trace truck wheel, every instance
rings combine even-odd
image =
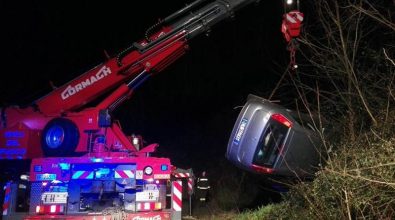
[[[77,126],[71,120],[63,118],[56,118],[48,122],[48,123],[43,130],[42,135],[41,144],[42,142],[42,148],[45,156],[50,157],[62,156],[60,157],[68,156],[72,156],[75,154],[75,150],[79,142],[79,132]]]

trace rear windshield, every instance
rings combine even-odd
[[[254,164],[259,166],[272,167],[276,160],[284,141],[287,134],[289,128],[282,124],[277,121],[270,119],[266,128],[263,132],[260,139],[254,156],[253,163]]]

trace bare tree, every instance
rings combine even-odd
[[[388,108],[394,103],[394,99],[389,99],[393,93],[394,69],[393,61],[395,33],[395,26],[392,20],[395,12],[394,7],[390,2],[357,0],[352,1],[316,0],[314,6],[314,13],[307,18],[308,25],[305,26],[304,35],[300,41],[302,45],[301,50],[306,60],[299,74],[307,76],[315,81],[316,86],[306,85],[299,81],[295,81],[298,88],[304,91],[299,94],[314,91],[319,98],[319,107],[326,116],[330,115],[332,120],[338,120],[344,125],[342,130],[344,135],[354,140],[362,130],[378,124],[378,110]]]

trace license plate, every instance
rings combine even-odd
[[[67,203],[67,199],[68,193],[66,192],[61,192],[57,193],[45,193],[41,196],[41,200],[43,204],[63,204]]]
[[[143,192],[137,192],[136,195],[136,201],[157,201],[159,197],[159,190],[147,190]]]
[[[239,127],[237,131],[234,139],[234,143],[239,144],[240,141],[244,133],[248,120],[244,118],[243,120],[242,118],[242,120]]]
[[[51,180],[55,180],[56,178],[56,174],[37,174],[36,176],[36,180],[41,181]]]

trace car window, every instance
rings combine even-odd
[[[275,162],[282,145],[284,141],[288,131],[288,127],[287,127],[280,123],[272,119],[270,119],[267,126],[262,135],[258,144],[255,155],[253,161],[254,165],[265,166],[273,166]]]

